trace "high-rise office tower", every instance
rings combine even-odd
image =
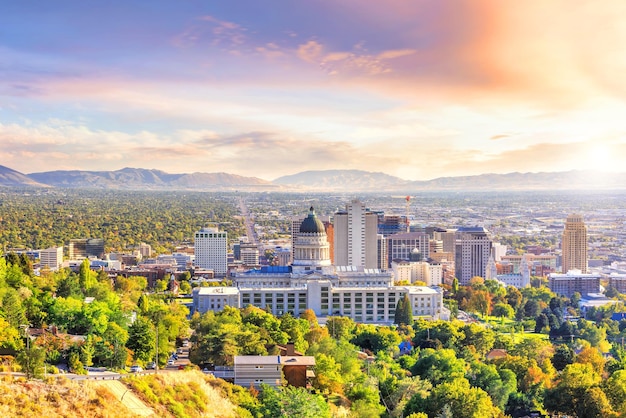
[[[562,251],[562,272],[566,273],[571,270],[580,270],[583,274],[588,272],[588,256],[587,229],[580,214],[572,214],[567,217],[561,243]]]
[[[487,269],[492,250],[492,241],[487,230],[482,227],[461,227],[456,232],[455,263],[455,274],[458,279],[460,284],[465,285],[469,284],[471,278],[477,276],[485,278],[487,274]]]
[[[377,238],[378,218],[377,214],[370,212],[363,203],[357,200],[354,200],[346,205],[346,210],[335,213],[333,218],[334,240],[334,264],[340,266],[360,266],[375,269],[378,267],[378,247]]]
[[[221,232],[214,226],[209,228],[203,228],[195,234],[194,252],[195,256],[195,266],[204,269],[213,269],[215,276],[222,276],[226,274],[227,270],[227,253],[228,243],[227,232]]]
[[[388,257],[387,240],[383,234],[377,234],[377,253],[378,257],[377,268],[381,270],[387,270],[389,266]]]

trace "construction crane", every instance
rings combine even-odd
[[[406,231],[407,233],[410,232],[410,222],[409,218],[410,204],[411,196],[406,196],[405,201],[406,201],[405,206],[406,227]]]

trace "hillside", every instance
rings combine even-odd
[[[380,172],[371,172],[359,170],[326,170],[322,171],[307,171],[291,175],[280,177],[274,180],[274,184],[282,185],[300,188],[314,189],[334,191],[346,191],[359,190],[375,192],[406,187],[411,182]]]
[[[485,174],[473,176],[449,177],[436,178],[432,180],[410,182],[410,188],[416,190],[468,190],[472,191],[509,190],[575,190],[622,189],[626,188],[626,173],[609,174],[588,170],[576,170],[564,172],[519,173],[519,172],[503,174]]]
[[[90,382],[86,383],[78,383],[65,379],[51,379],[45,383],[40,381],[26,381],[22,379],[14,379],[10,376],[4,376],[0,381],[0,413],[5,417],[45,417],[49,418],[64,417],[98,417],[117,418],[136,417],[137,415],[126,409],[110,391],[105,388]]]
[[[6,417],[95,417],[118,418],[145,416],[172,417],[238,417],[236,406],[223,396],[222,392],[208,383],[209,378],[196,370],[182,373],[163,373],[156,376],[150,374],[129,377],[120,381],[87,381],[77,382],[65,379],[50,378],[45,382],[5,376],[0,380],[0,413]]]
[[[484,191],[507,190],[597,190],[622,189],[626,188],[626,173],[612,174],[603,173],[587,170],[560,172],[489,174],[484,174],[472,176],[442,177],[424,181],[409,181],[385,174],[355,170],[329,170],[325,171],[307,171],[275,179],[273,183],[298,189],[307,190],[345,192],[416,192],[429,190],[434,191]]]
[[[246,177],[223,173],[168,174],[160,170],[151,170],[132,168],[126,168],[116,171],[53,171],[28,174],[29,179],[55,187],[118,189],[146,189],[161,190],[168,189],[189,190],[206,190],[225,189],[241,187],[253,187],[265,185],[270,185],[270,182],[254,177]]]
[[[17,187],[24,186],[43,187],[47,187],[47,185],[39,183],[33,179],[17,171],[7,167],[0,165],[0,186]]]
[[[40,172],[27,175],[0,165],[0,186],[26,187],[89,188],[127,190],[251,191],[317,191],[346,193],[359,192],[391,192],[450,191],[542,190],[606,190],[626,188],[626,173],[605,173],[589,170],[580,170],[565,172],[486,174],[471,176],[441,177],[424,181],[413,181],[403,179],[380,172],[372,172],[360,170],[329,170],[307,171],[280,177],[272,181],[254,177],[248,177],[227,173],[204,173],[200,172],[177,174],[172,174],[152,169],[125,168],[114,171],[84,171],[80,170]]]

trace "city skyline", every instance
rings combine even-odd
[[[269,179],[308,170],[349,169],[380,171],[410,180],[491,173],[565,171],[575,169],[622,170],[618,162],[626,160],[625,81],[626,24],[623,20],[626,4],[615,0],[598,3],[539,2],[443,1],[335,2],[295,3],[277,0],[269,5],[242,0],[225,3],[155,1],[143,4],[114,2],[96,7],[77,1],[10,3],[3,6],[0,48],[5,59],[0,71],[0,164],[25,173],[53,170],[113,170],[129,167],[160,169],[170,173],[223,172]]]

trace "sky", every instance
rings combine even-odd
[[[223,172],[269,180],[307,170],[352,169],[381,172],[411,180],[490,173],[567,171],[580,168],[623,173],[626,154],[626,4],[624,0],[383,0],[227,0],[153,0],[90,2],[82,0],[0,1],[0,164],[27,174],[55,170],[115,170],[127,167],[158,169],[170,173]]]

